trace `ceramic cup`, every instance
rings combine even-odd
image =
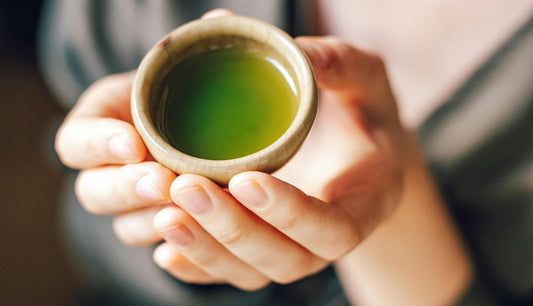
[[[262,21],[240,16],[225,16],[221,17],[192,21],[174,30],[149,51],[139,66],[133,86],[131,101],[131,108],[134,124],[150,152],[157,161],[178,174],[191,173],[202,175],[221,185],[226,185],[234,174],[249,170],[272,172],[284,165],[298,150],[310,130],[316,114],[317,106],[317,93],[316,82],[308,60],[305,55],[295,44],[291,37],[279,29]],[[250,50],[260,50],[280,63],[289,73],[295,83],[298,107],[295,117],[286,132],[268,147],[246,156],[227,160],[210,160],[194,157],[181,152],[169,144],[159,128],[163,104],[157,98],[162,82],[175,65],[197,53],[234,46]]]

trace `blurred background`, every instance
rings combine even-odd
[[[0,164],[0,234],[2,245],[0,253],[0,305],[72,305],[80,289],[74,277],[78,269],[70,265],[63,244],[59,207],[60,191],[67,171],[59,162],[53,150],[54,135],[64,115],[64,111],[47,88],[40,72],[36,56],[36,37],[43,0],[0,0]],[[433,80],[434,73],[429,77],[415,69],[409,84],[414,84],[412,93],[399,92],[406,102],[412,97],[424,102],[428,96],[440,102],[441,94],[451,92],[472,72],[515,28],[530,17],[531,11],[512,9],[505,16],[505,31],[498,31],[500,23],[492,22],[496,27],[471,27],[463,44],[454,44],[458,27],[445,26],[436,29],[448,34],[448,45],[461,50],[475,50],[467,54],[449,48],[440,53],[441,48],[427,49],[404,43],[406,37],[414,41],[419,39],[431,48],[433,35],[418,37],[419,33],[408,26],[406,32],[389,31],[386,27],[380,28],[382,33],[389,34],[396,47],[410,46],[422,53],[410,52],[409,48],[396,48],[384,45],[390,56],[405,61],[391,70],[398,81],[403,79],[406,65],[420,64],[421,71],[426,72],[436,67],[446,72],[459,74],[439,74],[450,78]],[[473,174],[472,183],[478,193],[467,193],[484,197],[485,190],[474,174],[489,177],[482,172]],[[452,14],[456,11],[450,3],[450,9],[442,14],[443,24],[449,25],[446,13]],[[432,55],[446,55],[450,58],[464,60],[452,62],[449,66],[446,61]],[[493,1],[487,12],[499,15],[497,1]],[[421,80],[432,81],[432,87],[418,85]],[[500,220],[498,206],[494,206],[494,220]],[[479,14],[481,23],[492,14]],[[470,15],[465,13],[463,22],[470,21]],[[516,23],[511,16],[523,16]],[[373,24],[373,15],[367,13],[369,21]],[[490,246],[498,250],[498,245],[490,241]],[[516,253],[514,246],[510,246],[509,252]],[[502,192],[506,193],[507,187],[502,183]],[[391,23],[393,29],[403,30]],[[461,6],[461,12],[469,12]],[[487,205],[487,212],[491,213],[491,208]],[[503,245],[509,245],[502,238]],[[448,33],[442,29],[452,29]],[[476,49],[470,46],[483,46]],[[435,61],[424,62],[430,58]],[[330,18],[337,21],[342,18]],[[420,13],[421,18],[428,18]],[[433,52],[431,56],[425,52]],[[429,87],[432,91],[425,91]]]
[[[76,290],[73,274],[69,269],[65,253],[62,248],[60,234],[60,217],[58,212],[59,192],[64,172],[53,151],[53,140],[54,134],[64,114],[45,85],[39,71],[36,58],[35,43],[36,33],[42,1],[38,0],[20,0],[14,1],[0,0],[0,157],[1,168],[0,175],[0,232],[2,245],[0,253],[0,305],[69,305]]]

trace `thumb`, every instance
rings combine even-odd
[[[377,82],[381,82],[386,79],[384,64],[380,57],[374,54],[359,49],[339,39],[332,37],[300,37],[295,40],[297,44],[307,55],[315,71],[319,88],[348,92],[353,94],[360,93],[370,90],[375,86]]]
[[[379,56],[357,48],[334,37],[300,37],[295,40],[297,44],[307,55],[313,67],[319,88],[333,91],[353,106],[359,106],[371,120],[380,121],[396,120],[397,114],[395,100],[390,87],[384,63]]]

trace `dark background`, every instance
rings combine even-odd
[[[36,56],[36,33],[42,1],[36,0],[24,0],[10,1],[0,0],[0,203],[0,305],[72,305],[77,287],[61,242],[61,221],[58,209],[59,192],[66,169],[60,165],[53,151],[53,140],[55,132],[64,114],[45,85],[39,72]]]

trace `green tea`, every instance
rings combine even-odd
[[[235,48],[227,48],[197,54],[186,59],[174,67],[162,83],[162,97],[164,105],[163,121],[161,127],[169,143],[182,152],[195,157],[216,160],[232,159],[248,155],[267,147],[275,141],[287,130],[295,116],[297,109],[296,89],[289,75],[278,62],[257,52],[249,52]]]

